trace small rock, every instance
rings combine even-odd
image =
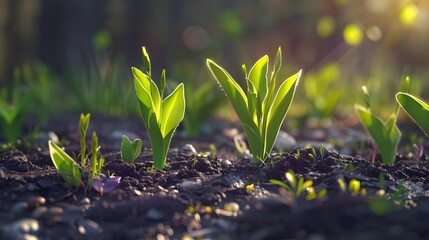
[[[276,140],[275,144],[275,148],[280,151],[289,151],[296,147],[297,143],[294,137],[283,131],[280,131]]]
[[[86,205],[91,203],[90,199],[86,197],[84,198],[79,202],[83,205]]]
[[[183,146],[181,150],[185,153],[188,154],[196,155],[198,154],[196,150],[192,144],[185,144],[187,145]]]
[[[221,161],[221,165],[222,167],[226,167],[232,165],[231,161],[230,161],[226,159],[222,159]]]
[[[183,190],[187,191],[191,191],[199,188],[203,185],[202,184],[201,182],[186,180],[180,184],[180,188]]]
[[[56,206],[48,208],[47,213],[48,214],[52,216],[59,215],[63,213],[64,211],[64,209],[60,207],[54,207]]]
[[[40,218],[44,216],[46,213],[48,209],[46,206],[42,206],[37,208],[32,212],[32,217],[36,218]]]
[[[9,237],[13,239],[29,239],[27,238],[22,238],[25,237],[36,237],[32,235],[36,234],[39,230],[40,229],[39,225],[39,222],[35,219],[28,218],[24,219],[18,220],[13,223],[9,225],[4,226],[4,234]],[[33,239],[37,239],[37,237],[35,238],[31,238]]]
[[[148,210],[146,214],[147,217],[152,220],[160,220],[164,218],[164,214],[157,210],[153,208],[152,208]]]
[[[46,203],[46,199],[44,197],[38,196],[34,196],[36,197],[31,197],[27,200],[28,208],[33,209],[43,205]]]
[[[87,219],[82,219],[77,221],[78,229],[79,233],[83,235],[94,235],[101,234],[103,231],[99,224],[91,220]]]
[[[17,214],[25,212],[28,208],[28,203],[26,202],[18,202],[13,205],[11,209],[12,213]]]

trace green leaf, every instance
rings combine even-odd
[[[183,119],[185,111],[185,99],[184,88],[183,84],[179,84],[179,85],[167,98],[163,100],[161,110],[161,132],[164,138],[172,129],[176,128]]]
[[[81,175],[78,164],[66,153],[52,141],[48,142],[50,152],[51,160],[52,160],[54,165],[63,178],[65,182],[73,186],[80,186],[81,184]]]
[[[142,141],[140,139],[136,139],[132,141],[125,135],[123,135],[121,143],[121,156],[124,162],[131,163],[133,163],[140,153],[142,145]]]
[[[160,94],[162,100],[163,96],[166,86],[166,73],[165,69],[163,69],[161,74],[160,87],[161,91]]]
[[[80,132],[82,135],[86,135],[87,130],[89,125],[90,118],[90,114],[89,113],[87,114],[82,114],[80,115],[80,119],[79,124]]]
[[[121,147],[121,156],[123,161],[129,163],[133,163],[133,148],[131,140],[125,135],[122,136]]]
[[[363,124],[370,134],[376,143],[380,151],[382,158],[382,162],[389,164],[393,164],[395,160],[395,156],[397,148],[401,135],[400,131],[394,123],[389,132],[389,124],[392,124],[390,119],[385,125],[377,116],[372,114],[370,110],[364,107],[359,105],[355,105],[355,108]]]
[[[151,64],[149,54],[147,52],[145,47],[142,47],[143,66],[146,74],[149,76],[151,76]]]
[[[211,60],[207,58],[207,65],[214,77],[222,87],[226,95],[229,99],[235,111],[242,122],[249,125],[253,122],[252,118],[247,110],[247,98],[241,87],[239,85],[230,75],[230,74],[221,67]]]
[[[258,97],[263,100],[266,97],[267,93],[268,86],[267,77],[268,66],[269,56],[265,55],[257,61],[254,65],[250,70],[248,78],[253,84],[259,96]]]
[[[290,192],[292,192],[292,189],[289,187],[291,186],[289,186],[283,182],[275,179],[270,179],[269,182],[276,185],[280,186],[284,188]]]
[[[410,94],[402,92],[400,92],[396,94],[396,100],[405,111],[418,125],[424,132],[427,137],[429,134],[429,105],[428,105],[420,99]]]
[[[267,123],[265,131],[266,145],[266,151],[271,152],[278,134],[280,130],[282,124],[293,99],[302,71],[300,70],[298,73],[290,77],[284,82],[280,86],[271,106],[268,111],[267,119]]]

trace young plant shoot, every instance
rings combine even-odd
[[[142,142],[141,139],[136,139],[132,141],[125,135],[123,135],[121,143],[121,156],[124,162],[131,163],[133,163],[139,155],[141,151],[142,146]]]
[[[370,99],[369,94],[367,89],[364,85],[362,89],[365,95],[365,99],[366,107],[356,104],[355,109],[357,112],[363,125],[367,130],[374,140],[377,145],[380,152],[383,163],[390,164],[394,164],[396,157],[397,148],[401,137],[401,133],[399,129],[396,124],[397,117],[399,112],[399,104],[396,109],[390,116],[386,122],[383,122],[381,119],[371,112],[370,105]],[[409,80],[410,79],[406,78],[403,84],[402,89],[404,91],[408,91],[409,85]]]
[[[229,73],[213,61],[207,58],[207,65],[214,77],[220,84],[238,116],[244,129],[253,157],[253,161],[257,163],[264,163],[268,157],[272,150],[280,129],[293,98],[301,75],[301,70],[281,83],[276,93],[276,79],[282,63],[282,57],[281,48],[279,48],[275,57],[274,65],[269,77],[268,74],[268,67],[269,57],[265,56],[259,59],[250,70],[248,74],[244,64],[242,68],[244,73],[247,85],[247,95],[237,82],[233,79]]]
[[[61,175],[66,183],[70,184],[70,185],[78,187],[78,186],[82,185],[81,174],[78,164],[63,150],[53,142],[54,141],[49,140],[48,145],[49,145],[50,155],[53,163],[55,167]]]
[[[85,115],[83,114],[80,115],[79,127],[80,137],[81,152],[80,155],[81,161],[81,165],[84,166],[86,165],[86,135],[89,124],[90,119],[90,115],[89,113]]]
[[[183,120],[185,109],[185,100],[184,87],[183,83],[179,84],[173,92],[164,99],[163,95],[166,85],[166,81],[165,70],[162,71],[160,85],[160,91],[155,83],[152,79],[151,72],[151,65],[149,56],[144,46],[142,49],[143,54],[144,68],[143,72],[136,68],[132,68],[136,93],[138,98],[142,118],[149,134],[153,152],[154,165],[155,169],[160,170],[164,168],[170,143],[173,135],[179,123]]]
[[[429,136],[429,105],[417,97],[407,93],[403,92],[400,92],[396,94],[396,100],[405,111],[417,124],[423,131],[426,135],[427,136]]]

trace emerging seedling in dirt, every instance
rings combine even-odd
[[[301,71],[283,81],[277,91],[275,92],[278,72],[280,70],[282,57],[281,48],[279,48],[275,57],[274,65],[269,77],[268,74],[268,67],[269,57],[265,56],[259,59],[250,70],[248,74],[245,65],[242,66],[247,85],[247,93],[245,93],[238,83],[233,79],[229,73],[213,61],[207,58],[207,65],[214,77],[220,84],[238,116],[241,122],[248,140],[250,149],[253,155],[254,162],[259,163],[264,163],[273,149],[274,144],[293,98],[301,75]]]
[[[399,112],[399,104],[396,109],[390,116],[386,122],[383,122],[381,119],[371,112],[370,103],[370,99],[368,90],[364,85],[362,88],[365,95],[365,99],[366,107],[356,104],[355,109],[357,112],[363,125],[367,130],[372,137],[379,148],[382,160],[383,163],[392,164],[395,162],[396,154],[398,145],[401,137],[401,133],[399,129],[396,124],[397,117]],[[409,78],[406,78],[401,89],[406,92],[409,88]]]
[[[396,100],[405,111],[417,124],[423,131],[426,135],[427,137],[429,134],[429,105],[419,98],[413,95],[409,94],[405,92],[398,92],[396,95]]]
[[[81,152],[80,155],[81,161],[81,165],[84,166],[86,165],[86,135],[89,124],[90,119],[90,115],[89,113],[87,114],[81,114],[80,117],[79,125],[80,139]]]
[[[126,135],[123,135],[121,143],[121,156],[123,161],[129,163],[134,163],[134,162],[139,155],[141,151],[142,146],[142,142],[141,139],[136,139],[133,141],[129,139]]]
[[[62,149],[52,141],[48,142],[51,159],[54,165],[65,181],[69,184],[76,187],[85,186],[84,182],[82,180],[82,170],[87,176],[87,184],[85,190],[86,193],[91,187],[95,190],[101,193],[113,190],[119,183],[121,177],[115,177],[103,178],[101,173],[104,162],[104,157],[100,156],[100,147],[98,143],[98,138],[95,132],[92,133],[90,167],[89,170],[86,165],[86,158],[80,165]],[[86,129],[89,122],[89,113],[86,123]],[[81,116],[80,127],[82,126],[82,114]],[[81,154],[81,156],[86,156],[86,154]],[[83,131],[81,127],[79,131]]]
[[[20,135],[22,126],[23,119],[31,101],[31,95],[21,91],[20,80],[20,71],[16,70],[13,82],[12,91],[6,88],[2,88],[0,91],[0,124],[1,136],[9,143],[15,142]]]
[[[305,196],[306,200],[313,200],[317,198],[321,198],[325,197],[327,193],[326,189],[321,190],[318,194],[313,186],[313,181],[311,180],[304,180],[304,177],[299,177],[299,180],[296,176],[293,170],[289,169],[285,174],[286,179],[289,183],[287,184],[281,181],[274,179],[270,179],[270,183],[275,184],[282,187],[292,194],[295,198],[301,197],[306,192]]]
[[[361,188],[361,184],[359,180],[353,179],[350,180],[347,189],[344,179],[340,178],[338,178],[337,181],[338,184],[341,191],[341,192],[345,193],[349,192],[352,196],[356,196],[360,195],[362,196],[366,196],[366,190],[365,188]]]
[[[143,72],[138,69],[133,67],[132,70],[134,77],[135,88],[139,103],[142,118],[149,134],[153,152],[154,165],[155,169],[160,170],[164,168],[170,143],[173,135],[177,127],[184,117],[185,107],[185,100],[184,87],[183,83],[179,84],[175,90],[168,96],[164,100],[163,95],[166,85],[166,79],[165,70],[162,71],[161,78],[160,91],[155,83],[152,79],[151,72],[151,65],[149,56],[144,46],[142,49],[143,54],[144,68]]]

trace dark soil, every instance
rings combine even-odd
[[[0,239],[322,239],[427,239],[429,235],[429,197],[428,185],[429,169],[426,161],[416,161],[412,155],[398,155],[395,165],[381,164],[378,155],[373,164],[369,149],[350,148],[344,145],[337,147],[338,151],[348,151],[354,156],[344,155],[326,149],[323,155],[317,147],[296,149],[283,153],[274,153],[265,165],[256,165],[236,154],[231,138],[224,132],[234,125],[215,123],[215,128],[196,139],[182,137],[180,128],[173,138],[166,170],[151,172],[151,153],[149,142],[140,119],[123,120],[100,117],[93,117],[89,132],[97,131],[106,161],[104,172],[123,177],[114,192],[102,195],[94,191],[85,194],[84,188],[77,189],[66,184],[53,166],[45,143],[22,144],[13,149],[0,151]],[[296,198],[268,181],[274,179],[285,181],[285,171],[293,169],[297,175],[313,181],[316,190],[327,189],[329,194],[323,199],[307,201],[302,197]],[[66,140],[66,150],[76,155],[79,151],[78,118],[74,115],[53,120],[45,129],[54,131],[61,138]],[[120,130],[143,137],[144,149],[134,165],[121,162],[118,137],[113,137],[112,133]],[[337,179],[342,179],[347,183],[352,179],[358,179],[368,195],[362,196],[340,191]],[[210,151],[209,144],[217,146],[217,155],[203,154],[197,156],[183,147],[189,143],[200,153]],[[374,210],[377,203],[391,209],[382,214]],[[387,194],[382,198],[376,196],[376,191],[383,188]],[[332,127],[317,130],[323,133],[334,131]],[[294,134],[299,141],[305,134],[301,131]],[[379,174],[384,173],[385,182],[380,186]],[[240,208],[230,209],[224,205],[236,205]],[[299,151],[300,159],[296,159]],[[254,184],[253,188],[247,186]]]

